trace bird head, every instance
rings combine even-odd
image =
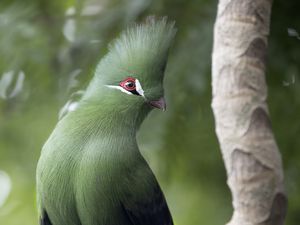
[[[165,110],[166,106],[164,99],[163,79],[167,61],[168,50],[176,32],[174,27],[174,23],[170,23],[164,18],[157,20],[150,16],[144,23],[132,26],[125,31],[114,41],[110,44],[108,52],[100,62],[96,69],[95,75],[87,90],[86,98],[100,96],[104,97],[114,105],[128,110],[150,109],[154,107]]]

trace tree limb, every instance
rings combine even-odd
[[[286,214],[287,202],[283,182],[283,174],[281,157],[273,135],[266,102],[267,96],[267,89],[265,76],[267,45],[267,39],[269,32],[270,15],[272,2],[268,0],[219,0],[218,13],[214,29],[214,41],[212,69],[212,74],[213,97],[212,106],[215,118],[216,130],[228,176],[228,184],[232,192],[234,212],[229,225],[282,225]]]

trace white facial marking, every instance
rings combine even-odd
[[[116,89],[122,91],[122,92],[130,95],[134,95],[132,93],[119,86],[111,85],[104,85],[107,87],[112,89]]]
[[[117,85],[104,85],[109,88],[114,89],[120,90],[120,91],[129,95],[133,95],[133,93],[130,93],[132,92],[126,90],[122,87]],[[141,85],[138,79],[135,79],[136,92],[143,97],[145,97],[144,94],[144,90],[143,90]]]
[[[138,79],[136,79],[135,82],[136,87],[136,91],[142,96],[144,97],[144,90],[143,90],[141,85]]]

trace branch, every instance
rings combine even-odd
[[[227,172],[229,186],[232,192],[234,212],[229,225],[282,225],[286,214],[287,202],[283,182],[283,174],[281,157],[273,135],[266,102],[267,94],[267,89],[265,77],[267,42],[269,31],[269,24],[272,0],[219,0],[218,13],[214,29],[214,43],[212,69],[213,100],[212,104],[216,125],[216,130]]]

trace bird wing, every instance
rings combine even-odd
[[[135,173],[136,174],[135,179],[130,179],[130,187],[125,195],[124,199],[122,202],[122,206],[133,225],[173,225],[172,217],[169,210],[163,193],[151,170],[147,165],[146,171],[142,172],[137,170]]]
[[[52,225],[52,224],[48,216],[47,212],[43,210],[43,211],[40,218],[40,225]]]

